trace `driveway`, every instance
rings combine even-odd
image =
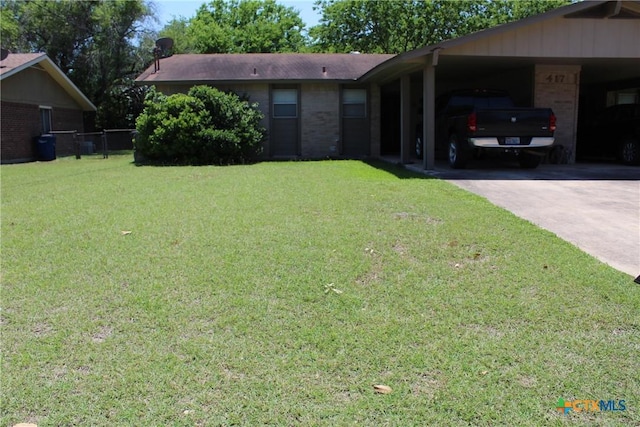
[[[538,169],[528,170],[497,164],[483,164],[479,162],[464,170],[452,170],[446,165],[437,165],[429,174],[446,180],[464,189],[484,197],[493,203],[555,234],[611,266],[635,277],[640,274],[640,168],[613,164],[540,165]],[[417,165],[408,165],[413,170]]]

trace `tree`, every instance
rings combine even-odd
[[[306,40],[303,36],[304,24],[295,9],[278,4],[273,0],[213,0],[207,4],[203,4],[194,17],[187,19],[174,19],[160,32],[160,36],[175,38],[174,53],[253,53],[296,52],[304,49]]]
[[[10,0],[1,2],[3,46],[15,52],[45,52],[98,107],[98,118],[100,127],[127,127],[134,124],[123,115],[112,115],[115,110],[107,104],[115,97],[111,87],[132,81],[150,59],[151,54],[140,51],[136,43],[144,27],[145,22],[151,15],[151,8],[142,0],[94,0],[80,1],[60,0],[56,1],[40,0]],[[8,25],[5,30],[5,19]]]
[[[315,4],[322,12],[320,24],[309,29],[313,50],[323,52],[340,52],[359,51],[369,53],[400,53],[481,30],[543,12],[569,3],[571,0],[471,0],[467,1],[435,0],[428,1],[418,0],[379,1],[359,0],[317,0]]]

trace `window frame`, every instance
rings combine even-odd
[[[299,107],[298,109],[299,101],[299,92],[297,88],[273,88],[272,91],[272,98],[271,102],[272,116],[273,119],[297,119],[299,116]],[[286,114],[277,114],[277,106],[294,106],[295,110],[294,115]],[[281,101],[276,99],[277,98],[276,93],[284,93],[289,92],[294,96],[289,99],[285,99]]]
[[[353,88],[349,88],[343,87],[341,97],[341,104],[342,118],[351,119],[366,119],[368,116],[368,96],[369,98],[368,89],[359,87]],[[364,99],[363,101],[359,99],[355,100],[351,100],[351,97],[345,95],[349,92],[355,92],[364,93]],[[348,111],[347,106],[362,106],[362,114],[354,114]]]
[[[39,110],[40,122],[42,134],[48,134],[53,131],[52,110],[53,108],[50,106],[40,105]],[[48,123],[45,123],[45,112],[47,119]],[[45,125],[48,124],[48,126]]]

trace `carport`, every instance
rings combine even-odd
[[[581,90],[585,91],[582,101],[583,109],[597,107],[604,108],[612,92],[621,91],[636,97],[636,102],[640,102],[640,36],[640,1],[619,1],[587,1],[573,4],[525,19],[401,54],[370,70],[359,80],[379,83],[382,95],[381,130],[383,139],[382,150],[399,156],[402,163],[409,163],[415,160],[414,151],[416,136],[421,136],[425,155],[422,164],[424,169],[433,169],[435,161],[435,99],[440,94],[455,88],[495,88],[508,90],[518,106],[551,107],[558,120],[556,143],[564,148],[565,161],[571,163],[575,161],[577,123],[580,111]],[[424,123],[421,135],[416,135],[416,126],[420,120]]]

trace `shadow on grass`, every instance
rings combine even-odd
[[[368,165],[379,170],[389,173],[400,179],[439,179],[439,177],[411,170],[401,163],[395,163],[383,160],[373,158],[364,160],[363,162]]]

